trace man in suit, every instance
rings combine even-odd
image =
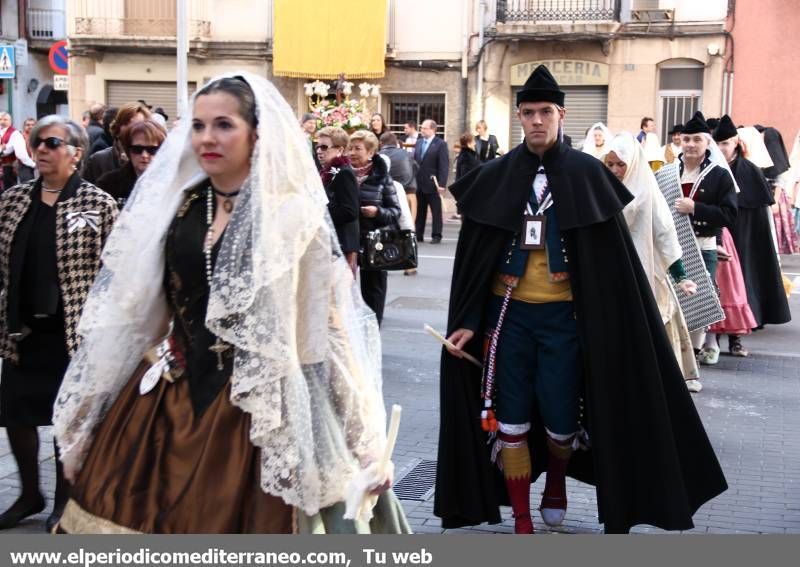
[[[428,206],[431,210],[433,219],[431,243],[436,244],[441,243],[443,223],[442,206],[440,187],[446,187],[449,168],[449,152],[446,142],[435,135],[437,125],[431,118],[423,121],[420,130],[421,138],[416,142],[414,158],[418,165],[417,180],[417,198],[416,233],[419,241],[423,243]]]

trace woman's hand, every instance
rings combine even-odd
[[[448,351],[454,356],[458,358],[463,358],[464,353],[463,350],[464,346],[474,337],[474,331],[464,328],[460,328],[453,332],[447,339],[453,344],[454,348],[447,347]]]
[[[685,295],[689,296],[694,295],[697,291],[697,284],[691,280],[686,279],[678,283],[678,286]]]
[[[689,198],[684,197],[676,199],[675,204],[675,208],[678,213],[683,214],[694,214],[695,206],[694,201]]]
[[[360,208],[362,216],[366,218],[376,218],[378,211],[378,206],[364,206]]]

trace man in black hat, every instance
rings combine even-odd
[[[667,164],[672,163],[676,160],[681,151],[680,141],[683,128],[683,124],[676,124],[669,130],[670,141],[665,145],[663,149],[665,157],[665,161]]]
[[[679,158],[679,168],[683,196],[674,201],[677,213],[689,215],[706,269],[714,282],[718,260],[717,244],[721,236],[723,227],[732,227],[737,215],[737,201],[735,185],[732,175],[726,167],[721,151],[712,156],[712,148],[718,150],[711,136],[709,128],[701,112],[697,111],[692,118],[684,127],[681,140],[682,152]],[[707,365],[717,364],[720,351],[715,338],[707,337],[704,329],[692,332],[692,341],[700,363]],[[689,386],[696,392],[700,390],[700,385],[698,380]]]
[[[435,509],[445,528],[501,521],[498,505],[511,502],[517,533],[533,533],[529,499],[530,485],[543,470],[548,471],[540,508],[545,524],[560,525],[567,508],[565,475],[597,485],[599,517],[607,532],[627,532],[634,524],[645,523],[669,529],[689,529],[695,509],[727,488],[724,477],[687,391],[621,211],[633,197],[599,160],[563,145],[564,94],[545,66],[538,66],[517,96],[518,115],[526,140],[505,155],[465,175],[451,187],[463,217],[454,266],[447,333],[456,348],[442,353],[440,393],[441,413]],[[484,359],[484,373],[463,358],[465,352]],[[503,467],[502,480],[492,461]]]
[[[783,286],[780,267],[770,225],[770,206],[775,203],[770,185],[761,170],[753,163],[744,157],[736,127],[728,115],[723,115],[712,136],[726,159],[740,190],[737,196],[738,211],[735,223],[729,228],[736,247],[744,279],[748,303],[758,326],[785,323],[791,320],[790,310]],[[736,356],[747,356],[738,336],[729,334],[729,352]]]

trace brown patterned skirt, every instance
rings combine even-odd
[[[225,387],[198,418],[194,414],[187,380],[179,379],[173,383],[163,380],[147,394],[139,395],[139,382],[149,365],[143,362],[126,385],[101,425],[72,492],[72,497],[58,526],[61,533],[290,533],[296,530],[293,509],[278,498],[264,493],[260,488],[260,453],[249,441],[249,417],[230,403],[230,383]]]

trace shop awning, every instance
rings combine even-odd
[[[275,0],[274,17],[273,74],[279,76],[321,79],[336,79],[342,72],[350,79],[383,77],[385,73],[384,63],[386,38],[386,0],[341,0],[337,2],[314,0]]]

